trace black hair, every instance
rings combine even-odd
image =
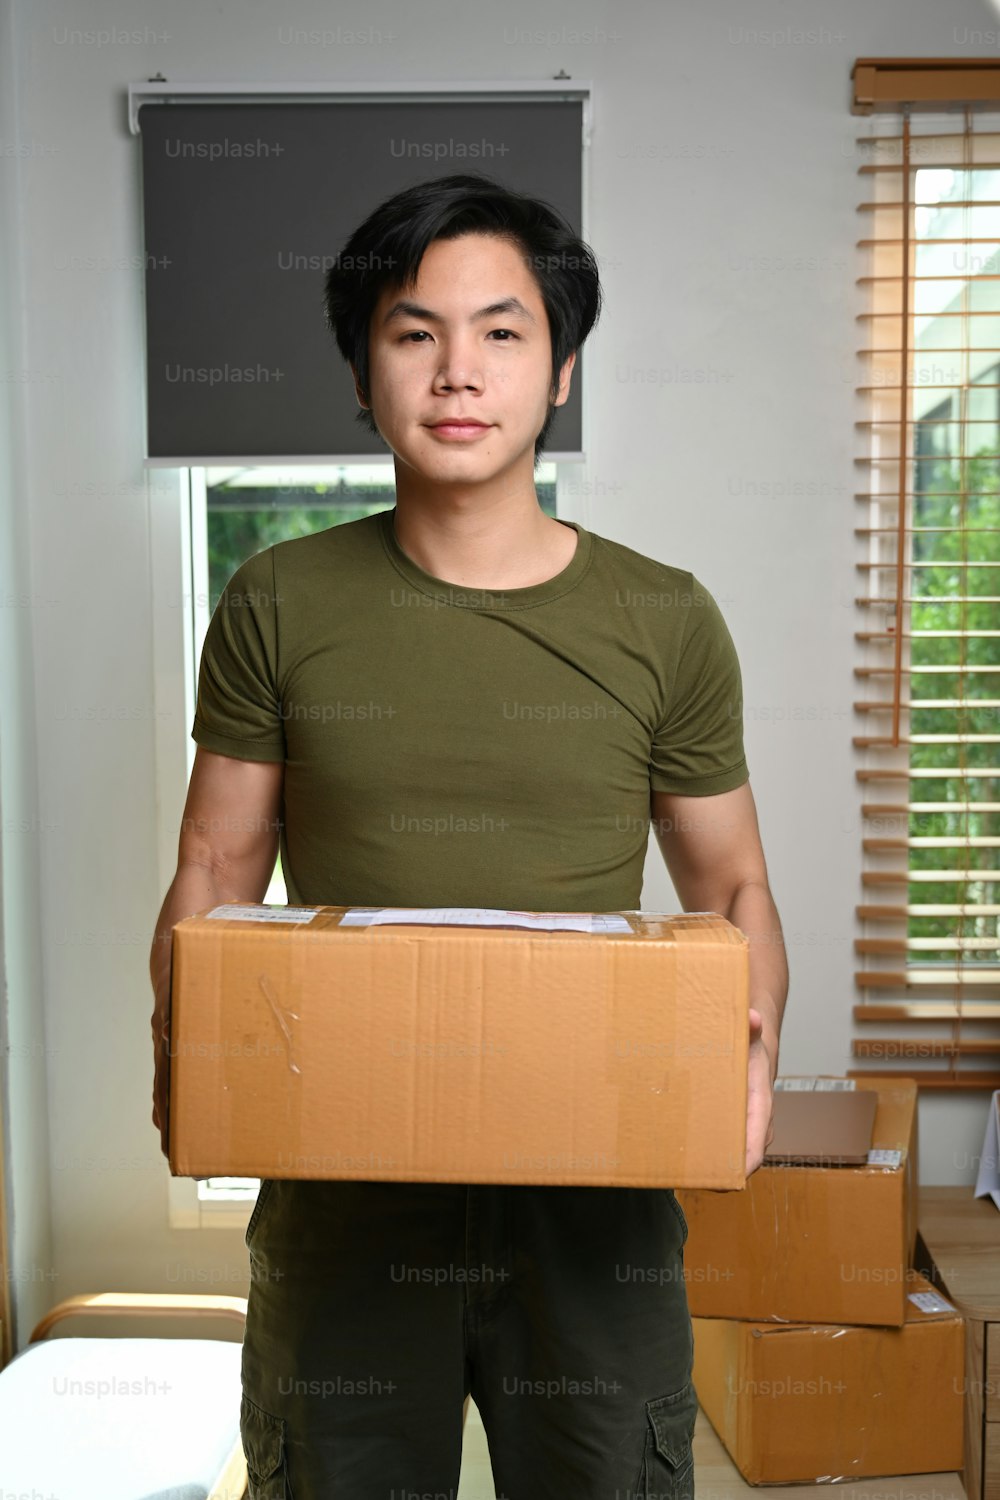
[[[369,400],[369,325],[374,306],[385,287],[404,290],[415,285],[423,256],[430,242],[474,233],[506,238],[521,251],[539,289],[549,320],[552,354],[549,413],[535,443],[535,464],[539,462],[556,409],[553,404],[562,365],[584,342],[601,313],[602,293],[594,254],[551,203],[512,190],[482,174],[470,173],[426,179],[382,201],[352,234],[325,275],[323,299],[326,321],[346,362],[354,366],[362,393]],[[377,436],[379,432],[370,408],[360,408],[355,419]]]

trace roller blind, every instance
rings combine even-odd
[[[856,1020],[889,1033],[855,1040],[854,1054],[882,1072],[898,1070],[927,1088],[1000,1088],[1000,662],[1000,105],[960,96],[949,110],[932,78],[925,100],[888,99],[860,143],[861,286],[857,520],[859,593],[857,598],[858,778],[862,786],[862,902],[859,918]]]
[[[320,102],[143,102],[136,114],[142,145],[146,346],[147,462],[186,464],[334,460],[386,454],[386,447],[354,421],[357,406],[352,379],[322,318],[323,274],[357,224],[384,198],[421,180],[462,171],[480,171],[507,186],[546,199],[582,234],[583,100],[555,95],[551,98],[345,99]],[[546,456],[582,457],[581,384],[585,360],[579,354],[569,397],[553,419]]]

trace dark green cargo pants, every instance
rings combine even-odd
[[[486,1428],[497,1496],[512,1500],[689,1500],[694,1495],[692,1441],[697,1404],[692,1378],[692,1330],[683,1275],[684,1215],[670,1189],[466,1185],[265,1179],[247,1228],[251,1281],[242,1366],[241,1434],[250,1472],[250,1500],[455,1500],[460,1478],[463,1400],[471,1392]]]

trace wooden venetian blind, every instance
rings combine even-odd
[[[862,296],[856,508],[859,555],[857,678],[863,857],[856,982],[863,998],[853,1012],[868,1034],[854,1043],[855,1055],[880,1072],[898,1070],[929,1088],[1000,1088],[1000,402],[1000,63],[863,59],[855,66],[855,113],[871,113],[870,134],[860,140]]]

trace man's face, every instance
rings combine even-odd
[[[369,336],[370,406],[379,431],[399,462],[433,483],[484,483],[520,461],[533,470],[535,440],[548,414],[552,363],[550,330],[543,300],[519,247],[492,235],[468,234],[456,239],[432,241],[421,262],[416,285],[407,291],[384,289],[373,311]],[[575,354],[565,363],[555,405],[566,402]],[[436,425],[460,416],[487,425],[463,431]],[[514,301],[502,310],[485,313],[493,304]]]

